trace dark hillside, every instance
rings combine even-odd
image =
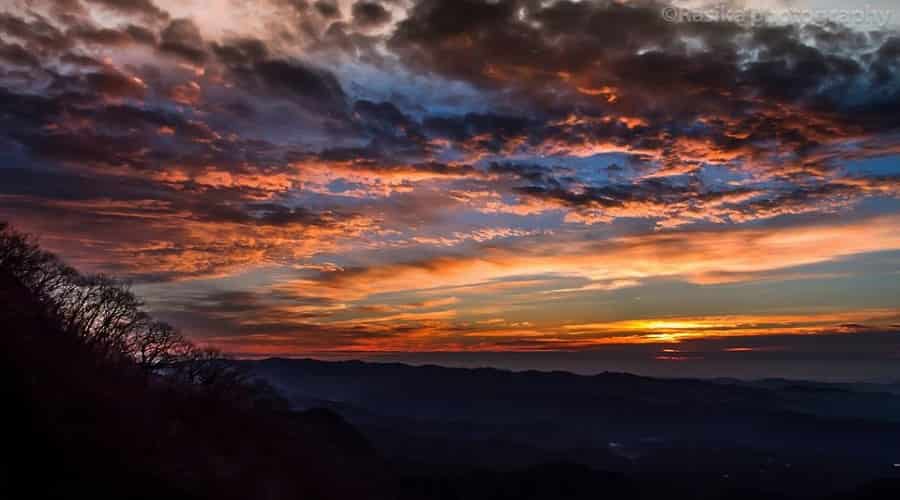
[[[235,499],[372,498],[378,464],[376,455],[363,437],[337,415],[327,410],[288,413],[273,399],[252,402],[233,398],[230,393],[193,385],[142,370],[137,364],[123,360],[113,362],[101,357],[81,339],[64,332],[53,315],[48,314],[41,301],[6,268],[0,271],[0,313],[4,415],[6,436],[0,461],[0,498],[231,498]]]

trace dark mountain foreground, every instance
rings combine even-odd
[[[585,378],[563,373],[525,373],[300,360],[228,361],[215,352],[197,348],[174,329],[149,317],[124,284],[104,276],[84,276],[41,249],[29,239],[0,223],[0,385],[5,403],[2,415],[4,436],[0,456],[0,498],[7,499],[448,499],[873,498],[900,498],[894,462],[900,446],[900,409],[896,395],[873,386],[841,386],[781,381],[763,382],[660,380],[616,374]]]

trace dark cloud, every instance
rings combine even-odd
[[[364,156],[370,159],[379,158],[385,161],[401,161],[407,158],[419,158],[426,157],[429,151],[428,140],[420,124],[403,113],[393,104],[389,102],[376,103],[365,100],[359,100],[354,103],[353,110],[354,117],[360,126],[371,140],[368,151]],[[335,151],[329,151],[328,155],[335,154]]]
[[[368,100],[360,100],[355,102],[353,110],[364,122],[384,133],[389,133],[402,132],[418,127],[415,123],[398,109],[393,103],[387,102],[376,103]]]
[[[291,207],[274,203],[253,202],[238,206],[231,204],[219,204],[208,207],[200,216],[202,221],[213,222],[230,222],[260,226],[287,227],[293,226],[316,227],[322,227],[331,225],[337,222],[351,220],[359,215],[350,212],[318,211],[302,207]]]
[[[769,28],[755,32],[755,39],[761,52],[758,60],[750,64],[741,74],[742,82],[757,90],[762,97],[791,102],[808,100],[811,106],[818,106],[833,109],[839,107],[849,88],[864,71],[860,64],[851,59],[837,55],[826,54],[799,41],[796,29],[786,28]]]
[[[469,146],[496,153],[502,150],[505,145],[511,140],[528,137],[532,134],[539,134],[540,122],[532,119],[519,116],[479,113],[469,113],[462,116],[437,116],[427,117],[423,123],[423,127],[431,134],[461,143],[475,142]]]
[[[260,40],[252,38],[247,38],[243,39],[235,39],[223,44],[213,44],[213,49],[222,62],[231,67],[246,67],[268,58],[268,47]]]
[[[154,32],[146,28],[132,24],[125,27],[125,32],[128,33],[135,42],[145,44],[152,44],[156,43],[156,36]]]
[[[621,207],[629,203],[637,203],[650,202],[662,205],[698,198],[697,188],[689,184],[678,184],[666,179],[648,179],[638,183],[618,184],[585,187],[576,191],[564,188],[560,182],[551,178],[544,181],[544,186],[532,185],[515,188],[517,192],[533,197],[553,200],[572,207]]]
[[[391,21],[391,13],[378,2],[364,0],[360,0],[353,4],[352,9],[353,24],[363,29],[379,27]]]
[[[9,167],[0,169],[0,179],[3,183],[3,193],[25,199],[49,201],[54,200],[73,201],[99,199],[117,200],[124,201],[151,197],[166,199],[171,191],[167,188],[139,179],[124,179],[101,175],[87,176],[58,169],[37,169],[39,168]],[[18,206],[18,210],[28,210],[22,206]]]
[[[314,7],[320,15],[326,18],[340,18],[341,16],[340,8],[335,0],[318,0],[314,3]]]
[[[87,44],[107,46],[122,46],[132,43],[155,44],[155,35],[150,31],[140,27],[132,25],[128,29],[122,30],[107,28],[99,28],[88,25],[81,25],[70,29],[66,34]]]
[[[264,59],[247,66],[232,67],[232,70],[242,85],[249,91],[264,94],[271,98],[278,98],[291,100],[303,108],[336,119],[343,120],[347,118],[347,108],[346,97],[340,84],[333,74],[298,60]]]
[[[538,185],[559,186],[559,182],[552,176],[552,169],[534,164],[521,164],[492,162],[489,167],[488,172],[505,176],[511,176],[516,179],[526,181]]]
[[[258,94],[290,98],[296,101],[304,107],[332,117],[345,118],[348,110],[347,98],[339,81],[331,72],[314,66],[302,60],[271,57],[269,48],[261,40],[245,38],[232,40],[221,44],[213,44],[212,49],[218,58],[241,83]]]
[[[43,17],[35,16],[29,21],[7,12],[0,12],[0,31],[7,36],[20,40],[25,43],[25,47],[30,51],[38,55],[46,55],[70,48],[73,44],[72,40],[59,29]]]
[[[197,27],[191,19],[175,19],[166,26],[161,33],[161,37],[160,50],[166,53],[169,53],[195,63],[201,63],[205,61],[207,54],[205,43]]]
[[[872,74],[883,74],[881,80],[897,82],[897,71],[877,62],[866,68],[846,54],[860,51],[864,40],[840,26],[825,24],[804,30],[793,26],[749,28],[727,23],[668,23],[663,20],[656,3],[623,4],[615,2],[555,2],[546,4],[525,0],[476,1],[423,0],[415,6],[390,39],[390,47],[416,68],[466,80],[490,90],[504,89],[504,99],[519,98],[546,112],[561,113],[560,101],[587,114],[623,113],[654,118],[654,122],[673,119],[686,128],[704,113],[740,118],[760,110],[760,99],[791,104],[809,112],[830,113],[844,122],[860,122],[872,116],[859,116],[865,102],[884,94],[871,91]],[[802,37],[811,33],[823,43],[808,46]]]
[[[345,96],[340,84],[334,76],[326,71],[315,68],[299,61],[281,60],[265,60],[255,64],[254,68],[261,80],[274,90],[305,99],[323,103],[326,107],[337,109],[344,105]]]
[[[0,60],[12,65],[21,66],[36,67],[40,65],[40,60],[33,54],[20,45],[15,43],[9,44],[0,41]]]
[[[144,16],[151,19],[163,20],[168,19],[169,15],[164,11],[155,5],[152,0],[84,0],[85,2],[101,6],[113,11],[124,14]]]

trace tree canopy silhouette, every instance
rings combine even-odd
[[[42,249],[34,237],[16,230],[7,223],[0,221],[0,272],[21,285],[39,306],[45,318],[53,324],[56,330],[89,349],[97,362],[132,365],[150,376],[162,377],[174,383],[188,384],[219,393],[237,401],[277,400],[273,390],[263,382],[252,378],[235,364],[226,362],[222,353],[195,345],[173,326],[156,320],[143,309],[143,304],[131,290],[128,283],[102,274],[83,275],[53,254]]]

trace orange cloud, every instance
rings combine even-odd
[[[426,288],[474,286],[478,284],[523,275],[553,274],[583,277],[594,282],[616,282],[628,284],[651,278],[678,278],[696,284],[712,284],[752,280],[761,273],[784,270],[794,267],[826,262],[857,254],[900,249],[900,217],[885,216],[851,223],[763,229],[750,228],[715,231],[664,232],[614,238],[604,242],[528,240],[528,248],[485,247],[475,255],[437,257],[421,261],[403,262],[357,269],[345,269],[321,274],[317,280],[303,281],[286,287],[313,288],[324,294],[360,298],[376,293],[422,290]]]

